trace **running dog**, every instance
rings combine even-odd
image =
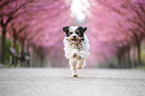
[[[70,76],[74,77],[78,77],[77,70],[77,69],[81,69],[85,67],[83,66],[86,66],[86,60],[89,54],[90,54],[89,50],[90,46],[89,44],[89,40],[86,35],[85,32],[87,29],[87,27],[83,28],[82,26],[65,26],[64,28],[63,26],[63,30],[66,34],[66,38],[65,36],[63,41],[64,45],[65,56],[68,60],[69,58],[70,69],[71,67],[72,75]]]

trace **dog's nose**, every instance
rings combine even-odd
[[[73,36],[73,38],[76,38],[76,36]]]

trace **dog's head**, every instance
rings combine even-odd
[[[62,30],[66,33],[66,37],[71,41],[74,43],[77,43],[84,39],[84,34],[87,29],[87,27],[83,28],[82,26],[66,26],[62,28],[64,29]]]

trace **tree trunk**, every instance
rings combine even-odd
[[[134,45],[133,52],[133,60],[132,67],[136,67],[136,47]]]
[[[122,56],[123,64],[122,63],[122,68],[126,68],[126,64],[127,64],[126,60],[126,56],[125,52]]]
[[[5,45],[6,33],[6,27],[3,27],[2,30],[2,41],[1,52],[1,56],[0,61],[3,65],[4,64],[5,52]]]
[[[18,61],[18,65],[16,66],[20,67],[21,65],[20,56],[21,58],[21,44],[19,45],[18,54],[18,59],[19,57]]]
[[[138,67],[141,63],[141,46],[140,42],[137,42],[137,65]]]
[[[41,60],[40,67],[43,67],[44,65],[44,57],[41,53],[40,60]]]
[[[29,53],[29,44],[26,44],[26,53]]]
[[[16,36],[16,32],[14,30],[13,33],[14,31],[12,44],[11,46],[14,48],[15,48],[16,51],[16,42],[17,44],[16,40],[17,42],[16,38],[17,40]],[[15,66],[17,63],[17,57],[16,56],[12,58],[11,54],[10,57],[10,65],[14,64]],[[12,61],[12,59],[13,59],[13,60]]]
[[[23,58],[21,60],[21,64],[20,62],[21,66],[24,66],[25,68],[24,56],[24,42],[21,42],[21,49],[20,53],[21,51],[21,56],[19,57]]]
[[[131,68],[131,63],[130,54],[130,50],[127,50],[127,59],[128,63],[127,61],[128,65],[127,63],[128,66],[126,67]]]
[[[16,46],[17,40],[15,39],[17,39],[15,35],[17,34],[15,33],[14,32],[13,42],[13,46],[16,50]]]
[[[23,66],[23,56],[24,48],[24,44],[25,43],[21,42],[19,48],[18,56],[20,59],[18,61],[18,67]]]
[[[2,45],[1,47],[2,43],[2,39],[0,35],[0,64],[1,62],[1,49]]]
[[[118,62],[118,67],[121,68],[121,56],[117,56]]]

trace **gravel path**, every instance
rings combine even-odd
[[[138,70],[130,69],[132,70],[114,69],[84,69],[79,71],[79,76],[81,77],[75,78],[70,77],[71,74],[69,68],[34,68],[36,69],[28,68],[15,68],[17,69],[11,68],[2,68],[4,69],[0,69],[0,96],[145,96],[145,71],[143,70]]]

